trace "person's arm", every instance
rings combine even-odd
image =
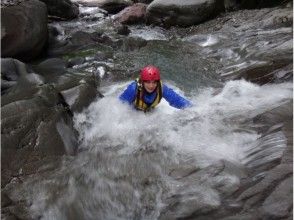
[[[163,97],[171,106],[176,108],[181,109],[189,107],[193,106],[192,105],[192,103],[188,100],[178,94],[172,89],[163,84]]]
[[[119,99],[123,102],[127,103],[131,105],[134,102],[136,94],[136,86],[137,88],[136,82],[132,82],[132,83],[128,85],[128,86],[124,91],[119,97]]]

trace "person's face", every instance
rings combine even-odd
[[[144,87],[147,92],[151,93],[156,89],[157,85],[157,81],[144,81],[143,84]]]

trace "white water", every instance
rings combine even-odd
[[[80,133],[82,151],[76,157],[64,161],[60,169],[40,183],[34,184],[34,187],[25,187],[32,201],[31,211],[36,219],[38,215],[47,220],[77,219],[99,219],[116,220],[139,219],[153,220],[159,219],[163,212],[166,219],[177,218],[188,216],[193,213],[216,209],[221,206],[221,194],[234,192],[240,184],[239,176],[242,172],[242,160],[246,156],[245,152],[252,149],[260,135],[251,129],[243,129],[244,121],[292,99],[292,83],[287,83],[264,86],[260,86],[242,80],[227,82],[221,92],[214,96],[214,89],[207,88],[187,98],[193,101],[194,107],[183,110],[176,110],[163,101],[150,115],[139,112],[120,102],[117,97],[129,82],[118,84],[103,88],[104,98],[94,102],[82,113],[75,115],[75,125]],[[239,167],[237,173],[232,173],[228,170],[223,170],[221,160],[229,161]],[[174,87],[179,93],[184,94],[178,88]]]
[[[292,84],[288,83],[261,87],[245,81],[229,81],[217,96],[212,96],[213,90],[207,89],[203,91],[199,94],[189,98],[193,101],[194,107],[183,110],[178,110],[170,107],[166,101],[160,104],[152,114],[143,114],[120,102],[117,98],[118,94],[122,91],[126,84],[119,84],[115,85],[110,88],[105,88],[105,98],[95,102],[83,113],[76,116],[76,126],[79,131],[84,142],[83,146],[86,148],[96,142],[101,142],[101,138],[106,141],[104,148],[121,145],[125,146],[116,153],[129,154],[149,144],[151,145],[157,143],[163,146],[173,149],[176,153],[183,154],[193,154],[198,160],[199,164],[206,163],[211,160],[225,159],[236,162],[243,158],[243,151],[247,144],[254,142],[260,136],[253,132],[235,132],[241,122],[247,119],[278,106],[283,102],[288,101],[292,96]],[[182,93],[179,89],[175,89]]]

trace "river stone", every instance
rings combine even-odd
[[[115,16],[115,20],[123,24],[127,24],[144,23],[145,21],[146,11],[147,5],[142,3],[137,3],[133,5],[126,8],[121,11],[116,15]]]
[[[33,161],[38,161],[50,156],[54,156],[66,154],[74,154],[77,146],[77,134],[73,126],[71,115],[66,106],[63,98],[51,85],[45,85],[37,89],[35,94],[31,98],[12,102],[1,107],[2,117],[2,152],[1,156],[2,162],[2,170],[10,170],[14,173],[18,173],[21,168]],[[12,178],[8,176],[2,179],[4,184]],[[38,167],[32,167],[30,172],[34,173]]]
[[[267,192],[271,189],[272,189],[281,181],[291,175],[293,175],[292,167],[287,166],[289,165],[281,164],[266,173],[266,176],[259,182],[255,185],[251,187],[246,190],[238,197],[238,201],[245,201],[244,209],[247,210],[253,207],[253,206],[260,205],[261,202],[268,196]]]
[[[32,85],[43,85],[44,81],[43,77],[35,73],[26,65],[20,61],[15,59],[9,58],[1,59],[1,85],[4,87],[1,90],[2,94],[8,94],[6,96],[2,97],[2,101],[1,105],[7,104],[7,97],[11,100],[18,100],[24,97],[30,96],[31,94]],[[23,89],[26,88],[26,92],[18,92]]]
[[[48,59],[43,61],[37,65],[35,65],[32,67],[34,71],[44,76],[47,75],[52,75],[56,74],[60,75],[65,73],[68,65],[68,63],[66,60],[59,58],[50,58]]]
[[[290,215],[289,209],[290,211],[293,205],[293,177],[289,177],[280,183],[272,193],[267,197],[262,206],[261,210],[263,213],[264,219],[278,219],[286,217]]]
[[[2,47],[1,51],[2,53],[1,57],[12,57],[21,59],[27,61],[32,59],[38,56],[42,51],[47,41],[48,36],[47,21],[47,9],[45,4],[37,0],[29,0],[20,3],[19,5],[8,7],[1,9],[1,41]]]
[[[184,0],[186,1],[178,0],[154,0],[147,8],[147,13],[146,15],[147,23],[152,23],[168,27],[177,25],[182,26],[188,26],[198,24],[208,20],[210,18],[224,10],[224,6],[222,1],[210,0]]]
[[[69,19],[77,18],[79,14],[79,7],[77,3],[73,3],[69,0],[40,0],[43,2],[47,5],[48,13],[48,15],[55,16],[61,18],[71,20]]]
[[[3,68],[2,78],[4,76],[8,80],[12,80],[16,84],[8,89],[1,99],[2,133],[2,183],[4,185],[13,180],[13,176],[27,175],[36,173],[39,167],[44,165],[49,157],[57,157],[66,154],[75,154],[77,143],[77,133],[73,126],[72,116],[72,112],[69,105],[59,91],[72,89],[71,95],[77,96],[73,105],[73,110],[79,110],[91,103],[97,94],[97,81],[94,75],[70,74],[64,74],[66,70],[66,62],[60,59],[49,59],[36,66],[40,72],[37,74],[25,64],[17,60],[8,58],[1,60]],[[44,79],[39,84],[31,78],[32,74]],[[48,80],[52,83],[47,84]],[[58,77],[53,76],[54,74]]]
[[[86,107],[98,96],[102,99],[102,94],[98,93],[98,92],[95,86],[93,86],[84,80],[82,80],[80,85],[77,86],[61,92],[66,102],[69,106],[72,112],[80,112]]]

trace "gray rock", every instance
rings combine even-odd
[[[146,15],[147,23],[152,23],[166,26],[166,27],[178,25],[181,26],[188,26],[201,23],[205,21],[224,10],[223,3],[224,2],[212,0],[203,0],[199,1],[189,0],[184,1],[178,0],[154,0],[147,8],[147,13]]]
[[[58,58],[51,58],[44,61],[43,61],[37,65],[32,66],[32,69],[36,72],[43,76],[50,75],[61,75],[65,73],[68,65],[68,62],[62,59]],[[47,82],[49,82],[48,80]]]
[[[92,102],[97,96],[102,97],[102,95],[98,93],[97,89],[95,87],[83,80],[82,80],[80,85],[77,85],[77,86],[61,92],[66,102],[69,106],[72,112],[80,112]]]
[[[266,199],[263,203],[261,210],[265,219],[275,219],[284,218],[290,216],[290,214],[289,209],[290,211],[293,205],[293,177],[289,177],[280,183],[276,188]]]
[[[56,16],[57,17],[70,20],[70,19],[77,18],[79,14],[79,8],[78,4],[74,3],[73,3],[69,0],[40,0],[43,2],[47,5],[48,13],[48,15]]]
[[[123,35],[127,35],[131,32],[127,26],[125,25],[123,25],[119,27],[117,31],[118,34]]]
[[[13,88],[17,90],[21,88],[20,87],[24,88],[28,86],[35,85],[40,85],[44,83],[44,79],[39,75],[35,73],[26,65],[20,61],[15,59],[7,58],[3,59],[1,59],[1,87],[1,93],[4,94],[11,90]],[[2,104],[6,103],[4,98]]]
[[[30,98],[23,99],[16,101],[11,100],[9,104],[4,105],[1,109],[2,113],[2,152],[1,156],[2,162],[2,169],[11,170],[12,174],[19,171],[22,167],[26,166],[33,161],[52,156],[59,156],[65,154],[74,154],[77,146],[77,134],[72,124],[71,114],[67,109],[63,99],[53,87],[48,85],[45,85],[35,90]],[[31,171],[28,173],[35,173],[39,167],[31,167]],[[2,180],[6,183],[12,178],[9,176]]]
[[[268,195],[268,191],[272,190],[278,183],[284,179],[292,174],[292,168],[287,165],[281,164],[266,173],[266,176],[260,182],[244,191],[238,198],[239,202],[240,201],[242,200],[245,201],[244,209],[248,210],[249,209],[261,203]]]
[[[30,0],[19,3],[21,4],[9,7],[1,9],[1,31],[2,29],[1,42],[2,46],[1,53],[2,51],[1,57],[12,57],[17,58],[28,61],[38,56],[42,51],[47,41],[48,36],[47,21],[47,9],[45,4],[39,1],[35,0]],[[17,17],[19,19],[14,19]]]

